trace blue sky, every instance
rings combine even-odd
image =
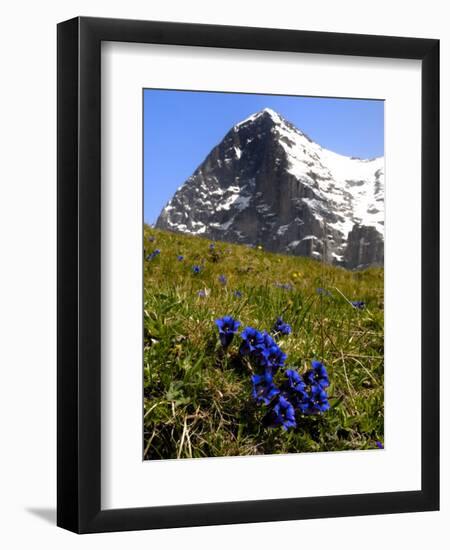
[[[380,100],[365,100],[227,93],[154,90],[145,89],[143,95],[144,109],[144,220],[148,223],[154,223],[163,207],[182,183],[186,180],[203,161],[212,148],[219,143],[233,125],[255,112],[268,107],[278,112],[323,147],[344,155],[367,158],[384,155],[384,102]]]

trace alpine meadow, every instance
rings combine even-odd
[[[143,294],[143,460],[174,459],[384,449],[384,160],[373,139],[371,158],[340,154],[319,145],[291,120],[312,120],[312,131],[324,128],[332,138],[333,120],[344,113],[354,123],[338,127],[356,152],[359,131],[383,135],[383,104],[375,101],[259,96],[232,94],[148,90],[143,111],[148,105],[144,139],[144,175]],[[183,137],[183,115],[170,117],[178,100],[188,112],[211,105],[229,127],[219,143],[208,145],[206,128],[196,123],[196,136]],[[210,152],[180,187],[174,187],[178,167],[170,161],[179,141],[172,136],[180,136],[178,150],[200,162],[196,148],[201,145]],[[250,116],[241,117],[239,109],[256,106],[269,101],[289,114],[290,122],[274,108],[255,109]],[[166,134],[170,151],[151,155],[158,137],[161,152]],[[370,125],[372,111],[378,127]]]

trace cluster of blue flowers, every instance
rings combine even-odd
[[[365,302],[363,301],[352,301],[351,303],[354,308],[356,309],[363,310],[365,307]]]
[[[152,253],[146,256],[146,260],[149,261],[153,260],[155,257],[159,256],[159,255],[161,251],[159,249],[155,249]]]
[[[284,377],[277,386],[272,377],[266,373],[252,376],[253,390],[253,395],[258,402],[268,405],[269,409],[262,422],[268,427],[281,427],[284,431],[297,426],[296,414],[311,415],[322,413],[330,408],[326,388],[330,385],[326,369],[323,364],[318,361],[312,361],[312,368],[303,375],[293,369],[284,369]]]
[[[252,327],[246,327],[241,334],[242,342],[239,349],[239,353],[243,356],[248,356],[255,365],[264,368],[266,373],[273,376],[281,367],[283,367],[287,357],[275,341],[273,337],[266,332],[261,332]]]
[[[281,349],[275,339],[281,335],[288,335],[292,332],[290,325],[284,322],[279,316],[272,329],[272,335],[266,332],[262,332],[252,327],[247,327],[240,333],[241,341],[239,348],[239,354],[250,361],[257,373],[252,376],[252,396],[258,404],[268,408],[263,420],[264,425],[268,427],[281,427],[284,431],[297,426],[296,413],[307,415],[318,414],[324,412],[330,408],[326,389],[329,385],[328,375],[325,367],[320,361],[313,361],[311,369],[302,375],[294,369],[285,367],[287,356]],[[222,347],[228,348],[237,334],[241,323],[229,315],[215,321],[219,331],[219,337]]]

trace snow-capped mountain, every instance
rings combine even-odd
[[[264,109],[235,125],[180,188],[161,212],[156,224],[158,228],[203,236],[213,239],[263,246],[267,250],[311,257],[350,268],[358,268],[383,264],[384,252],[384,157],[366,160],[343,156],[323,148],[273,110]]]

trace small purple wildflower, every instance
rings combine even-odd
[[[202,268],[198,265],[194,265],[192,268],[193,273],[196,274],[200,273],[201,269]]]
[[[356,309],[363,310],[365,307],[365,302],[363,301],[352,301],[351,303],[354,308]]]
[[[377,442],[375,443],[377,447],[377,448],[382,449],[384,449],[384,445],[379,441],[375,441]]]
[[[146,260],[150,261],[152,260],[159,255],[161,251],[159,249],[155,249],[153,252],[146,257]]]
[[[276,321],[272,330],[273,333],[277,334],[288,335],[290,334],[292,330],[291,326],[283,321],[282,317],[278,317]]]
[[[234,297],[237,298],[242,298],[242,292],[239,290],[235,290],[233,293]]]
[[[184,256],[182,255],[178,255],[177,259],[179,260],[177,261],[181,261],[180,262],[184,260]]]
[[[293,289],[295,287],[289,283],[281,283],[277,282],[273,284],[278,288],[285,289],[283,290],[289,291]]]
[[[327,296],[331,296],[331,292],[323,288],[320,287],[316,289],[317,294]]]
[[[227,283],[227,279],[225,275],[221,274],[222,275],[219,275],[218,279],[221,284],[225,286]]]

